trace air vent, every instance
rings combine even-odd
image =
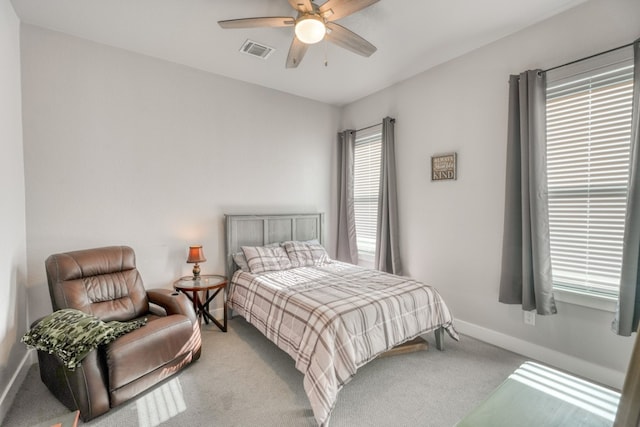
[[[273,53],[275,49],[271,47],[261,44],[251,40],[246,40],[240,49],[241,52],[259,58],[266,59]]]

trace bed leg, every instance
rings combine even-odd
[[[441,327],[435,330],[436,348],[440,351],[444,351],[444,328]]]

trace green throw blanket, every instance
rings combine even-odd
[[[61,309],[44,318],[32,329],[23,336],[21,341],[30,347],[58,356],[68,369],[74,370],[88,353],[100,345],[108,344],[126,333],[146,325],[147,318],[126,322],[113,321],[105,322],[91,315],[75,309]]]

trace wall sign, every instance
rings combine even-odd
[[[431,181],[453,180],[457,180],[457,153],[448,153],[450,154],[435,155],[431,157]]]

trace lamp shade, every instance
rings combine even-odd
[[[190,246],[187,261],[187,263],[194,263],[205,262],[206,260],[203,253],[202,247],[201,245],[199,246]]]
[[[326,34],[326,27],[322,19],[315,15],[309,15],[299,19],[296,23],[294,30],[297,38],[302,42],[306,44],[313,44],[323,40]]]

